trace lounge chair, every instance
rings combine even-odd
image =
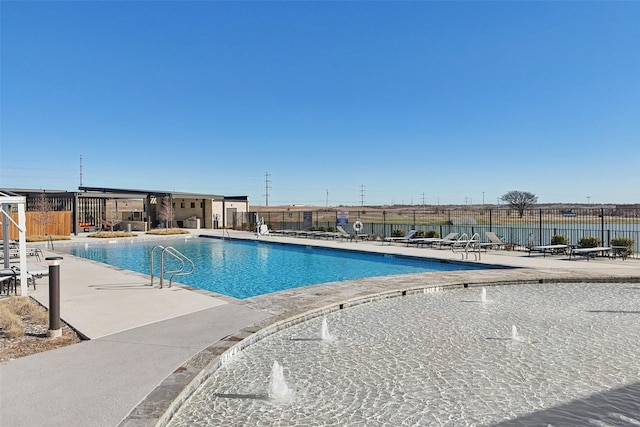
[[[42,250],[38,248],[25,248],[25,255],[29,257],[35,257],[40,262],[43,257]],[[20,257],[20,247],[10,245],[9,250],[9,259],[16,259]],[[0,259],[4,259],[4,250],[2,247],[0,250]]]
[[[475,245],[478,248],[482,248],[486,249],[489,248],[493,248],[506,247],[506,243],[499,237],[493,232],[488,231],[484,233],[489,240],[489,242],[480,242]]]
[[[354,235],[347,232],[346,231],[342,226],[336,226],[337,232],[340,238],[352,240],[354,237]]]
[[[49,275],[49,271],[48,267],[42,266],[35,264],[31,264],[27,263],[27,272],[26,276],[28,285],[33,285],[34,291],[36,288],[36,280]],[[20,268],[15,266],[10,269],[14,272],[15,276],[14,281],[16,288],[20,282]],[[8,269],[4,269],[5,271]]]
[[[410,241],[417,232],[417,230],[409,230],[404,236],[400,237],[385,237],[382,243],[384,244],[386,242],[390,244],[396,242],[396,243],[401,242],[406,242]]]
[[[571,249],[569,256],[570,260],[574,256],[580,255],[585,256],[588,260],[592,257],[594,257],[600,253],[603,256],[609,256],[609,254],[612,249],[611,247],[592,247],[590,248],[577,248]]]
[[[457,237],[458,233],[451,233],[443,238],[429,237],[419,237],[410,239],[406,244],[414,244],[417,246],[432,246],[435,244],[440,244],[444,241],[454,240]]]
[[[469,238],[467,234],[465,233],[454,239],[446,238],[441,242],[441,246],[447,246],[453,250],[457,248],[468,248],[472,246],[475,246],[478,241],[474,236],[478,236],[476,232],[472,238]]]
[[[439,243],[441,248],[443,247],[441,246],[446,246],[450,247],[458,244],[462,242],[459,241],[459,233],[455,232],[451,232],[453,233],[450,233],[442,239]]]
[[[529,249],[529,255],[530,257],[532,252],[541,252],[543,255],[543,257],[546,257],[546,253],[557,254],[565,254],[569,246],[565,244],[556,244],[552,245],[543,245],[531,246]]]

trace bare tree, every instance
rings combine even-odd
[[[54,210],[53,202],[49,199],[44,191],[39,194],[35,200],[36,221],[40,224],[41,230],[41,235],[44,236],[46,235],[46,226],[53,222],[54,216],[53,212]]]
[[[508,203],[512,208],[517,210],[521,219],[524,214],[525,209],[534,204],[537,203],[537,196],[532,193],[523,191],[510,191],[501,196],[501,200]]]
[[[167,197],[164,197],[158,210],[158,216],[161,221],[165,223],[165,228],[172,228],[174,219],[174,210],[172,204],[171,199]],[[171,227],[168,225],[171,224]]]
[[[103,227],[108,227],[112,233],[115,227],[123,221],[117,218],[118,213],[117,210],[117,202],[110,198],[106,206],[105,211],[103,215],[102,222]]]

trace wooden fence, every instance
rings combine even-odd
[[[71,211],[64,211],[38,212],[30,211],[25,213],[26,217],[26,237],[41,236],[69,236],[71,233]],[[17,227],[12,223],[10,223],[9,230],[9,238],[16,241],[19,237],[19,232]],[[11,215],[13,220],[17,223],[18,219],[17,213],[13,212]],[[2,238],[2,229],[0,226],[0,238]]]

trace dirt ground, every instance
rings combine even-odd
[[[32,316],[20,316],[24,329],[24,335],[13,339],[9,338],[5,330],[0,327],[0,362],[3,362],[62,347],[80,342],[82,340],[75,331],[63,322],[62,325],[62,336],[57,338],[48,338],[47,333],[49,327],[48,320],[42,321],[33,320]],[[43,312],[47,312],[44,307],[39,307]]]

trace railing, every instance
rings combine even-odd
[[[161,250],[160,254],[159,283],[160,288],[163,288],[165,275],[170,275],[168,287],[171,287],[174,278],[180,276],[191,274],[195,268],[193,262],[181,252],[171,246],[165,247],[161,245],[157,245],[152,248],[150,255],[150,268],[151,286],[154,286],[154,262],[156,250],[157,249]],[[179,263],[179,268],[171,270],[165,270],[164,260],[165,254],[169,255]],[[187,271],[187,264],[189,268]]]
[[[554,235],[564,235],[571,244],[578,244],[582,237],[597,237],[603,246],[611,246],[614,238],[626,238],[634,240],[632,257],[638,258],[640,251],[640,208],[620,206],[590,207],[581,207],[570,209],[544,208],[533,208],[525,210],[521,215],[515,210],[505,207],[483,208],[479,207],[457,208],[441,208],[428,206],[422,209],[380,208],[365,208],[358,210],[344,211],[339,208],[305,212],[291,211],[260,211],[260,215],[271,230],[297,230],[314,229],[330,231],[336,227],[338,214],[349,219],[346,227],[347,232],[358,217],[364,225],[362,233],[382,238],[397,234],[402,235],[412,229],[426,231],[435,230],[441,237],[453,232],[484,235],[488,231],[492,231],[503,239],[509,249],[523,249],[532,245],[548,245]]]
[[[470,239],[467,234],[463,233],[451,246],[452,252],[461,254],[463,260],[467,260],[470,249],[474,254],[475,260],[480,260],[480,253],[479,246],[475,245],[480,240],[480,236],[478,233],[474,233]]]

